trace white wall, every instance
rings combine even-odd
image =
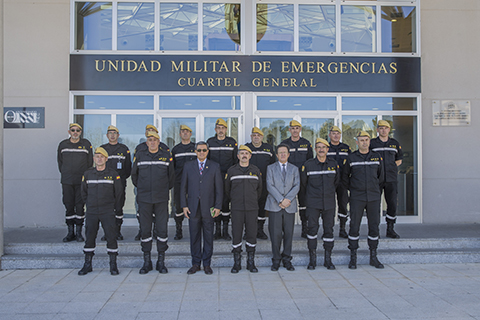
[[[61,190],[56,160],[56,149],[60,140],[67,137],[68,122],[69,44],[70,2],[66,0],[40,0],[34,1],[4,0],[4,103],[5,107],[45,107],[46,118],[45,129],[4,129],[4,218],[6,227],[35,226],[52,226],[64,224],[64,210],[61,200]]]
[[[479,93],[480,77],[478,60],[480,48],[480,0],[421,0],[422,77],[423,117],[423,221],[427,223],[461,223],[480,222],[480,208],[478,204],[480,185],[480,171],[477,163],[480,158],[480,144],[478,140],[480,133],[480,100]],[[441,100],[458,99],[471,100],[471,125],[467,127],[432,127],[432,100]]]

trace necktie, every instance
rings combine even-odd
[[[202,161],[200,164],[200,175],[204,174],[203,173],[203,168],[204,164]]]
[[[282,174],[284,180],[286,176],[286,164],[282,164]]]

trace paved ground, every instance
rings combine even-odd
[[[267,268],[259,268],[259,274],[252,274],[244,270],[233,276],[228,268],[214,268],[214,275],[207,276],[203,272],[192,275],[186,275],[187,269],[170,269],[168,274],[164,275],[154,272],[140,276],[137,269],[120,269],[120,276],[111,276],[107,270],[94,268],[94,272],[84,276],[77,276],[77,270],[65,269],[0,271],[0,319],[185,319],[249,319],[347,319],[351,320],[372,319],[480,319],[480,264],[433,264],[427,265],[398,264],[388,265],[381,271],[369,266],[361,266],[356,270],[350,270],[344,265],[332,271],[321,267],[311,271],[300,265],[294,273],[282,269],[278,272],[272,272]]]

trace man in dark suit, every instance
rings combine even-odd
[[[203,141],[196,143],[195,150],[198,159],[188,162],[184,165],[181,184],[181,189],[180,200],[184,215],[189,219],[190,244],[192,259],[192,267],[188,270],[187,274],[193,274],[201,270],[200,266],[203,259],[204,272],[211,275],[213,272],[210,265],[213,252],[214,218],[219,216],[222,205],[223,195],[223,181],[219,164],[211,160],[207,160],[208,150],[208,144]],[[202,231],[203,233],[203,251],[202,248]]]

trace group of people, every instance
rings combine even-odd
[[[295,214],[299,210],[302,237],[306,238],[309,255],[308,269],[315,269],[317,262],[317,239],[320,216],[323,228],[324,266],[328,269],[335,269],[331,256],[334,245],[333,230],[337,206],[340,225],[339,237],[347,238],[351,255],[348,268],[355,269],[361,220],[365,210],[368,218],[368,243],[370,251],[370,266],[384,268],[377,257],[379,232],[381,195],[384,191],[387,204],[387,237],[400,238],[394,230],[397,202],[397,169],[403,158],[400,143],[389,136],[391,127],[388,121],[380,120],[377,127],[378,137],[373,140],[366,131],[359,132],[355,140],[359,150],[352,152],[349,146],[341,142],[341,130],[335,125],[329,129],[329,142],[322,138],[315,139],[315,156],[311,143],[301,136],[302,125],[293,119],[288,126],[291,136],[275,147],[263,142],[264,133],[257,127],[252,128],[250,143],[238,146],[234,138],[227,136],[228,123],[219,117],[215,124],[215,136],[205,141],[191,142],[192,129],[185,125],[180,126],[181,142],[171,150],[161,142],[156,128],[152,124],[146,127],[146,141],[136,147],[132,165],[130,152],[126,146],[118,142],[119,130],[113,126],[107,128],[108,143],[93,150],[89,141],[81,138],[82,127],[75,122],[69,125],[69,137],[58,145],[58,159],[68,231],[63,241],[84,241],[85,264],[78,274],[84,275],[91,271],[96,239],[100,221],[104,230],[112,275],[118,274],[116,259],[118,254],[117,240],[123,240],[121,229],[127,179],[130,175],[136,190],[137,215],[140,227],[139,235],[144,261],[139,274],[146,274],[153,269],[151,254],[152,244],[155,237],[158,255],[156,270],[163,274],[168,272],[165,262],[165,253],[168,248],[168,212],[169,190],[173,188],[176,230],[174,240],[183,239],[182,225],[184,217],[188,219],[192,265],[187,274],[193,274],[203,269],[206,274],[212,274],[211,262],[214,239],[232,240],[233,266],[230,272],[237,273],[241,270],[242,245],[244,239],[247,256],[246,268],[251,272],[259,272],[254,263],[257,239],[268,239],[263,227],[267,218],[273,256],[271,270],[276,272],[282,264],[289,271],[296,270],[292,264],[292,248]],[[346,227],[348,202],[350,206],[350,228],[347,235]],[[82,235],[82,227],[85,219],[86,241]],[[228,232],[230,217],[232,237]]]

